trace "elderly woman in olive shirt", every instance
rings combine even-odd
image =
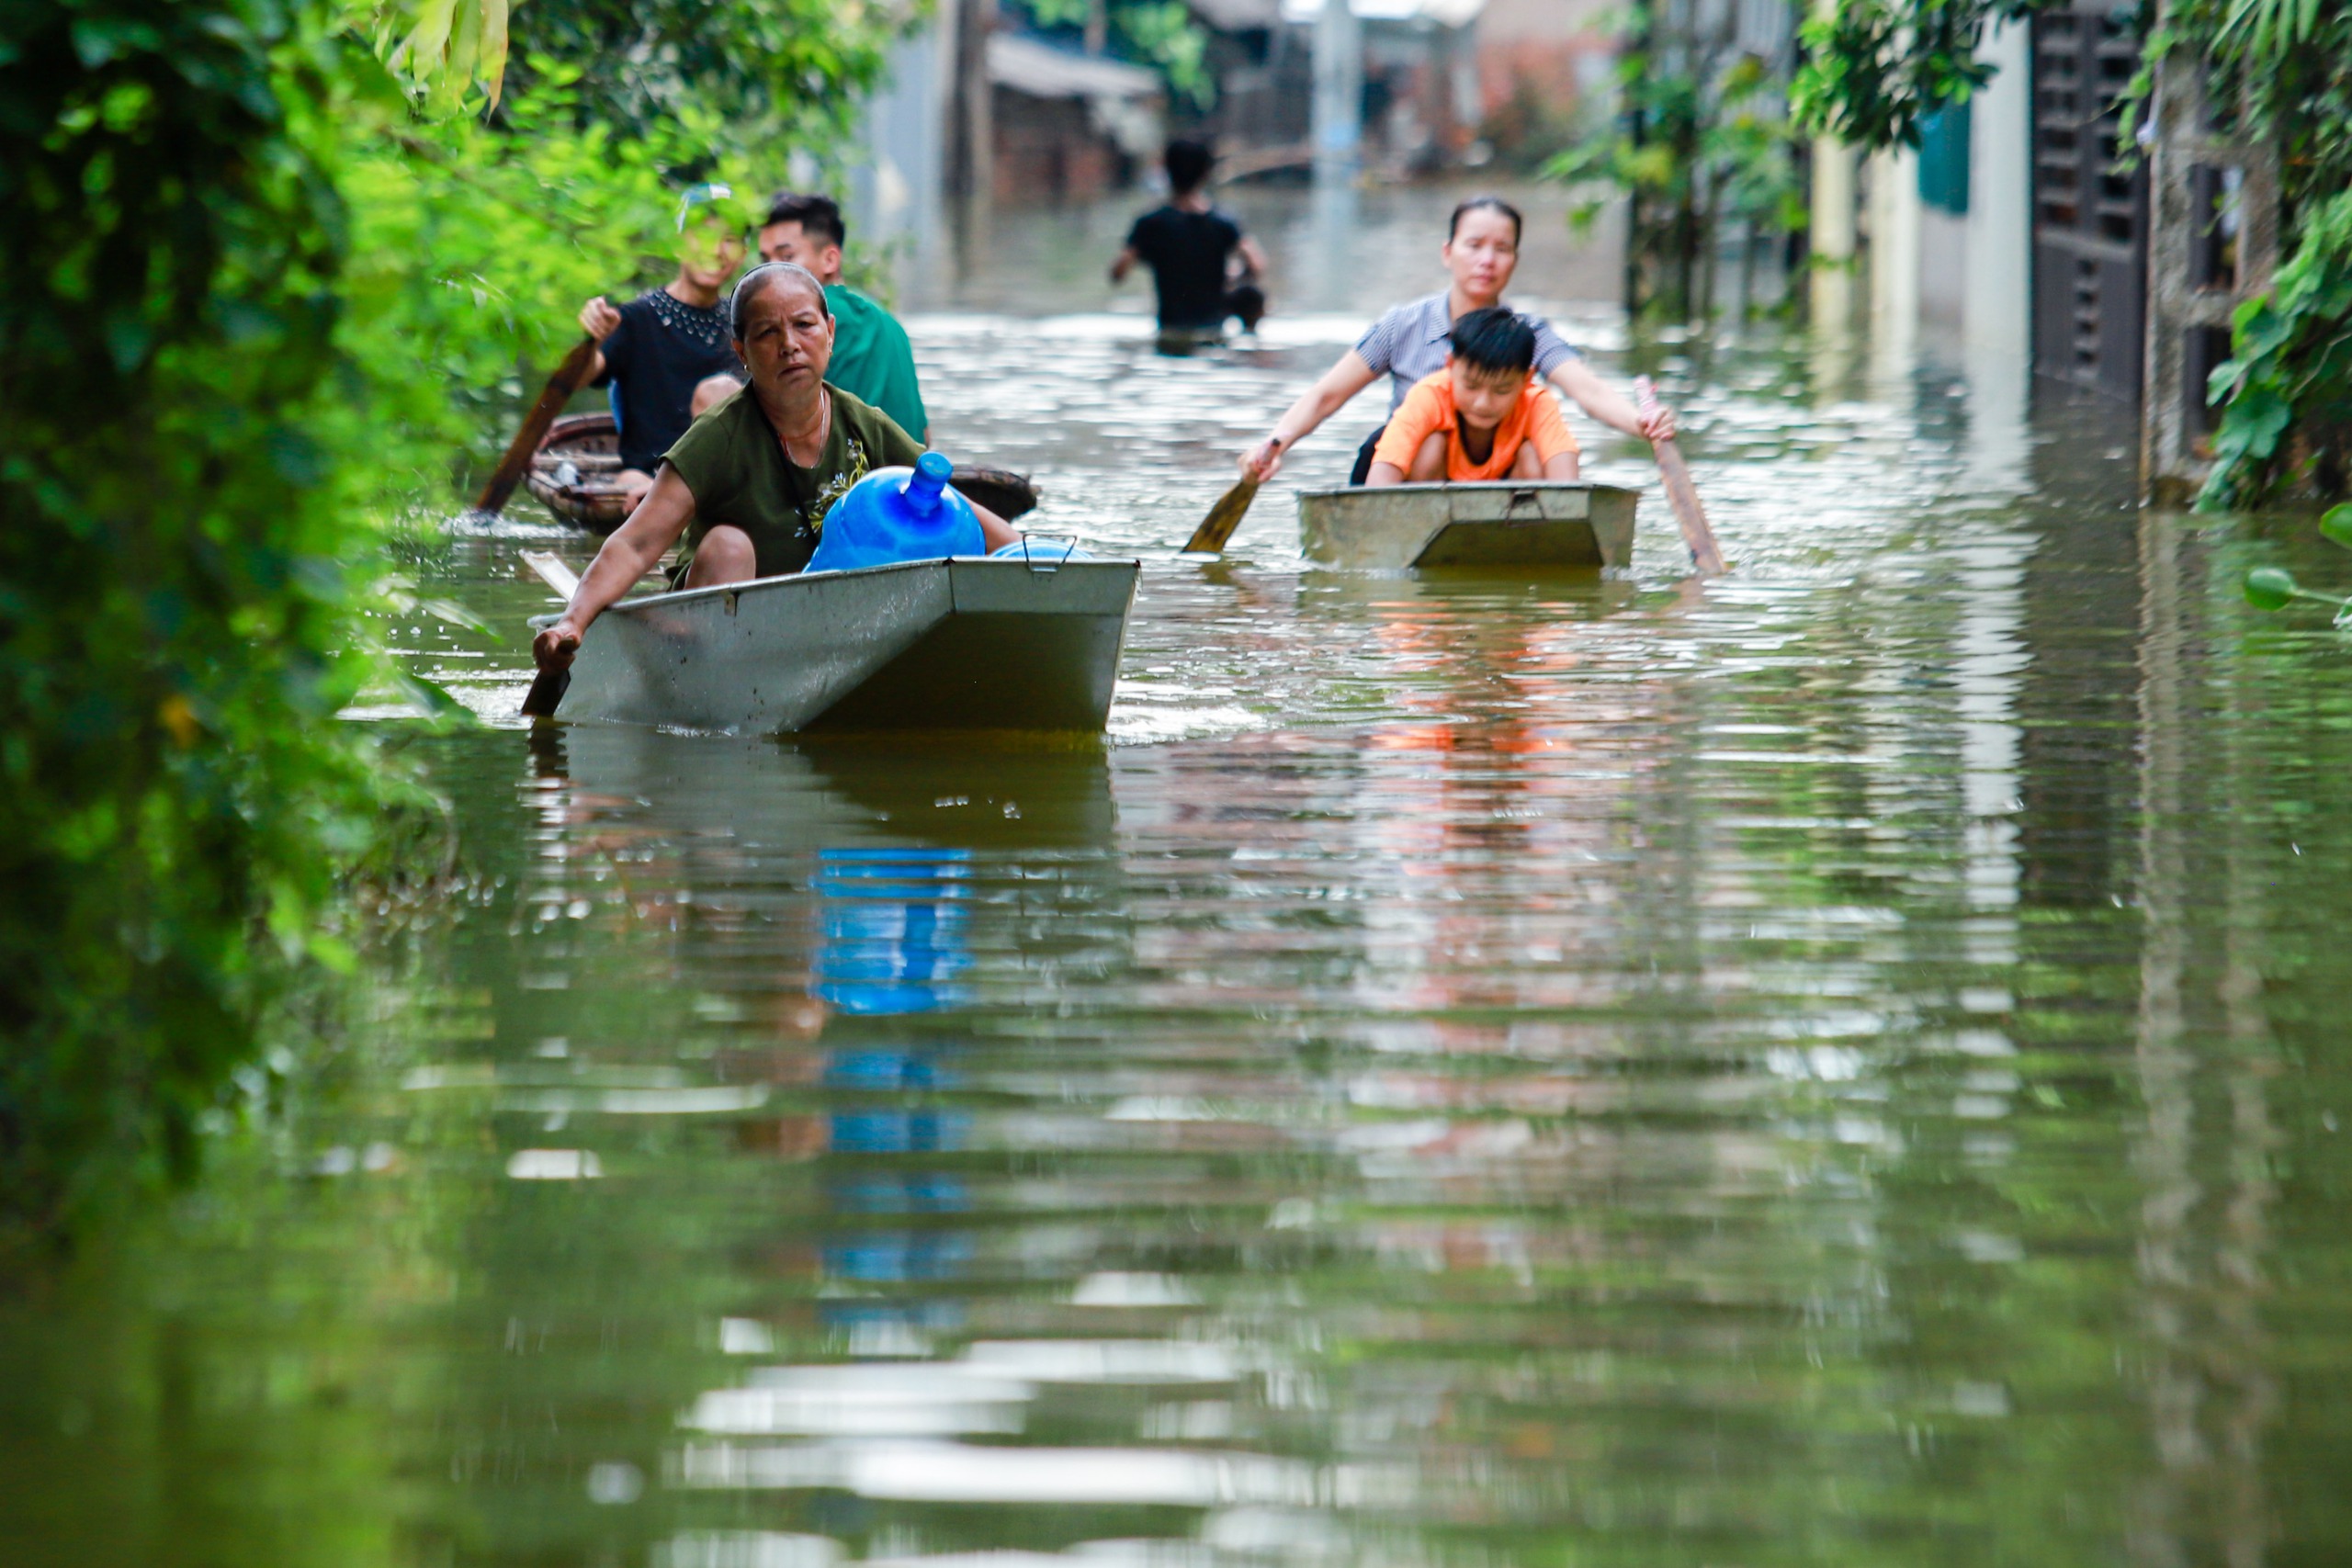
[[[589,626],[684,536],[689,551],[678,585],[697,589],[797,572],[806,567],[831,504],[873,468],[912,465],[924,448],[880,411],[823,382],[833,344],[833,323],[821,283],[797,264],[770,262],[747,274],[734,292],[729,312],[734,348],[752,377],[748,386],[711,409],[669,449],[644,500],[600,549],[562,615],[535,638],[534,658],[543,670],[569,666]],[[972,506],[991,550],[1022,536],[991,512]]]

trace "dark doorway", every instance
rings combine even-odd
[[[2078,0],[2071,9],[2044,11],[2033,17],[2033,360],[2035,372],[2127,400],[2140,396],[2143,346],[2148,193],[2144,163],[2127,175],[2118,174],[2120,98],[2139,62],[2140,48],[2128,8],[2112,7],[2104,0]]]

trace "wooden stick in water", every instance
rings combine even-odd
[[[568,669],[537,671],[520,707],[522,715],[537,718],[553,718],[571,679]],[[568,566],[549,552],[525,551],[520,558],[527,568],[558,594],[568,601],[578,588],[579,580]]]
[[[538,446],[570,398],[586,379],[597,349],[596,340],[583,335],[552,375],[502,460],[478,497],[474,511],[492,514],[500,513],[526,471]]]
[[[1191,536],[1184,547],[1186,554],[1219,554],[1249,509],[1260,486],[1260,480],[1252,476],[1243,478],[1225,492]]]
[[[1697,570],[1702,575],[1720,575],[1727,569],[1683,459],[1671,437],[1651,443],[1667,494]],[[1634,382],[1639,409],[1645,416],[1658,407],[1654,385],[1646,376]]]

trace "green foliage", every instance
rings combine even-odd
[[[1208,36],[1182,0],[1020,0],[1020,6],[1039,28],[1073,33],[1085,25],[1091,3],[1103,5],[1108,45],[1114,55],[1159,71],[1173,96],[1204,111],[1215,106],[1216,90],[1204,59]]]
[[[2197,502],[2201,510],[2249,504],[2296,483],[2323,493],[2342,491],[2352,459],[2352,6],[2335,0],[2201,0],[2170,14],[2149,50],[2201,52],[2209,63],[2212,101],[2234,107],[2235,130],[2274,144],[2281,164],[2281,192],[2293,244],[2267,292],[2245,303],[2233,320],[2233,357],[2213,371],[2209,392],[2223,408],[2214,441],[2217,461]]]
[[[1975,57],[1984,27],[1989,20],[2023,18],[2040,6],[2034,0],[1841,0],[1811,15],[1800,31],[1807,54],[1792,85],[1792,108],[1798,124],[1867,149],[1919,145],[1921,118],[1949,105],[1964,102],[1992,76],[1994,68]]]
[[[344,896],[421,796],[380,755],[376,734],[335,716],[367,688],[402,690],[427,712],[454,712],[448,697],[388,666],[366,624],[380,610],[445,613],[387,573],[382,519],[394,502],[454,512],[453,470],[503,441],[505,410],[571,334],[580,300],[664,275],[675,265],[675,172],[689,164],[774,178],[791,142],[765,141],[766,168],[727,155],[780,125],[838,127],[895,22],[806,0],[729,7],[650,74],[629,68],[594,86],[584,61],[537,54],[490,116],[429,117],[462,91],[484,111],[501,85],[484,7],[470,36],[435,39],[433,19],[359,18],[324,0],[17,0],[0,14],[0,1225],[50,1226],[119,1171],[184,1177],[207,1115],[236,1101],[267,1011],[303,976],[349,964]],[[649,3],[634,38],[688,28],[686,8]],[[653,76],[691,95],[707,68],[708,97],[653,113]],[[637,14],[549,3],[548,28]],[[406,39],[397,76],[371,45]],[[614,104],[650,117],[634,127],[607,123]]]
[[[769,162],[793,147],[821,152],[843,127],[855,94],[878,77],[889,39],[928,7],[928,1],[894,6],[869,0],[531,0],[515,10],[514,90],[529,93],[548,81],[550,68],[562,70],[580,126],[602,125],[620,138],[661,135],[670,126],[697,118],[707,141],[698,150],[703,157]]]
[[[2344,503],[2329,509],[2322,517],[2319,525],[2322,536],[2340,547],[2352,548],[2352,503]]]
[[[2200,508],[2222,508],[2256,496],[2271,485],[2285,464],[2284,441],[2291,426],[2313,434],[2352,425],[2352,191],[2321,203],[2306,219],[2296,252],[2279,269],[2270,292],[2247,300],[2233,318],[2233,357],[2212,371],[2208,395],[2224,408],[2213,444],[2217,461],[2198,501]]]
[[[2261,568],[2249,571],[2245,583],[2245,593],[2248,603],[2260,609],[2270,611],[2281,609],[2298,596],[2299,587],[2291,574],[2279,568]]]
[[[1792,129],[1765,63],[1751,54],[1668,46],[1645,9],[1629,17],[1618,67],[1623,113],[1611,131],[1572,147],[1544,164],[1543,176],[1572,185],[1604,184],[1632,198],[1634,261],[1654,278],[1655,303],[1677,312],[1703,308],[1712,295],[1702,270],[1714,254],[1722,224],[1743,221],[1751,235],[1782,235],[1804,223],[1804,211],[1792,156]],[[1588,228],[1602,209],[1600,200],[1587,200],[1572,210],[1572,221]]]
[[[383,8],[369,18],[378,51],[389,67],[403,78],[413,93],[443,114],[456,110],[469,88],[480,85],[494,106],[500,95],[509,50],[509,0],[415,0],[411,6]]]
[[[93,1154],[141,1149],[175,1173],[188,1167],[197,1118],[251,1045],[251,1021],[294,961],[344,958],[320,919],[381,800],[368,738],[333,719],[369,673],[349,629],[360,600],[336,459],[357,427],[337,379],[338,281],[347,218],[330,175],[351,53],[311,14],[251,0],[113,0],[82,7],[20,5],[0,15],[0,196],[10,215],[0,265],[0,1210],[40,1218],[72,1201]]]
[[[2141,69],[2127,93],[2126,136],[2153,89],[2155,63],[2170,58],[2202,73],[2223,130],[2272,147],[2278,156],[2285,236],[2292,247],[2269,292],[2244,305],[2233,321],[2233,358],[2212,374],[2211,395],[2224,400],[2213,444],[2217,462],[2197,502],[2201,509],[2252,504],[2298,480],[2324,493],[2342,490],[2352,463],[2352,5],[2344,0],[2170,0],[2146,39]],[[1921,116],[1965,98],[1990,75],[1973,54],[1987,20],[2030,17],[2042,0],[1842,0],[1803,28],[1809,53],[1792,95],[1799,121],[1868,147],[1917,143]]]
[[[458,471],[493,463],[509,434],[512,409],[537,393],[537,378],[577,339],[576,311],[584,299],[668,276],[676,267],[678,193],[662,171],[700,160],[723,134],[715,114],[696,108],[629,137],[583,115],[581,69],[538,57],[527,62],[534,86],[512,93],[494,125],[469,117],[396,125],[347,157],[342,176],[353,242],[341,288],[354,321],[345,339],[361,380],[398,411],[372,457],[374,479],[390,502],[431,507],[444,502]],[[719,165],[716,172],[746,191],[761,187],[749,166]]]

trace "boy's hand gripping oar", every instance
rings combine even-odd
[[[584,335],[554,372],[499,465],[478,497],[474,511],[495,515],[501,511],[527,469],[541,440],[571,396],[586,379],[598,347],[597,340]]]
[[[570,668],[538,669],[519,709],[524,716],[537,718],[552,718],[571,681]],[[526,551],[521,554],[524,563],[556,592],[569,601],[578,587],[578,579],[562,561],[548,552]]]
[[[1257,477],[1250,475],[1243,478],[1225,492],[1191,536],[1183,548],[1186,554],[1219,554],[1250,507],[1261,484]]]
[[[1697,570],[1702,575],[1720,575],[1727,570],[1683,460],[1671,436],[1651,442],[1665,490]],[[1658,408],[1654,384],[1645,376],[1634,381],[1639,411],[1646,417]]]

